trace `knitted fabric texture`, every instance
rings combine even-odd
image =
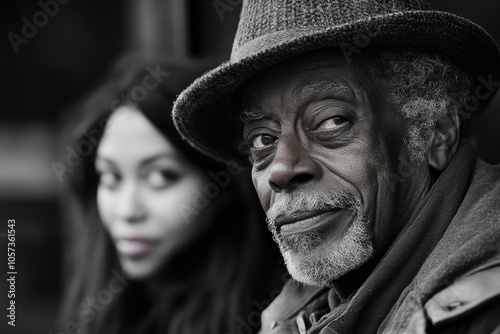
[[[480,27],[465,19],[449,13],[430,10],[427,1],[419,0],[265,0],[244,0],[238,29],[236,35],[230,60],[199,78],[179,95],[173,110],[174,121],[182,136],[192,145],[206,154],[220,160],[235,160],[245,165],[249,164],[246,158],[238,149],[237,142],[242,134],[242,125],[239,119],[240,105],[235,92],[239,86],[251,77],[272,65],[301,54],[320,49],[354,46],[361,50],[371,46],[393,46],[410,48],[444,56],[476,80],[473,84],[473,90],[488,81],[500,82],[500,52],[493,39]],[[486,98],[478,100],[480,105],[475,111],[483,110],[494,96],[494,92]]]

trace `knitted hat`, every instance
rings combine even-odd
[[[360,49],[371,46],[390,46],[405,47],[444,56],[476,80],[473,87],[478,87],[486,82],[500,82],[500,52],[494,41],[481,27],[470,21],[449,13],[431,10],[427,0],[244,0],[230,60],[200,77],[179,95],[174,107],[173,116],[177,128],[185,139],[202,152],[220,160],[234,160],[246,164],[248,159],[239,153],[236,142],[242,135],[242,125],[239,119],[240,107],[234,92],[247,79],[268,67],[289,58],[309,51],[340,46]],[[491,94],[488,98],[478,98],[482,110],[495,95]]]

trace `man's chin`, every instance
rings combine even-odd
[[[366,251],[354,257],[350,256],[351,260],[347,262],[339,263],[332,260],[327,257],[315,256],[306,256],[289,251],[282,253],[288,271],[294,280],[307,285],[321,287],[329,286],[331,282],[338,279],[361,266],[370,259],[372,252]]]
[[[309,247],[304,247],[308,242],[300,243],[299,248],[296,243],[293,248],[288,242],[281,243],[280,247],[287,269],[294,280],[308,285],[321,287],[327,286],[333,281],[358,268],[370,259],[373,254],[372,240],[371,233],[367,230],[367,226],[360,221],[356,221],[346,232],[344,236],[339,240],[333,241],[330,243],[324,241],[319,244],[316,239]],[[305,238],[311,242],[310,235]],[[295,238],[300,239],[300,235]]]
[[[325,277],[319,274],[319,270],[320,266],[316,263],[312,262],[310,258],[306,258],[301,254],[297,254],[291,251],[287,251],[282,253],[287,269],[292,278],[296,281],[307,285],[320,287],[327,286],[330,281],[330,277]]]

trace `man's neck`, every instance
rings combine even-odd
[[[346,300],[350,298],[363,284],[373,271],[380,259],[373,257],[357,269],[348,273],[335,281],[331,282],[331,287],[334,288],[341,300]]]

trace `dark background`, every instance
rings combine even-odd
[[[26,44],[19,44],[19,52],[15,52],[7,36],[11,32],[22,36],[23,16],[33,23],[33,16],[43,9],[38,1],[4,2],[0,15],[0,24],[3,34],[0,52],[2,63],[0,77],[0,245],[0,310],[0,333],[60,333],[54,322],[62,284],[61,267],[64,220],[58,192],[60,184],[50,166],[51,162],[60,160],[57,140],[70,107],[85,97],[106,75],[108,69],[123,52],[137,49],[181,56],[207,57],[221,61],[228,58],[239,15],[239,6],[233,6],[220,17],[214,7],[212,0],[170,0],[120,1],[72,0],[58,6],[58,12],[50,18]],[[484,27],[496,40],[500,42],[500,2],[488,0],[465,1],[449,0],[434,0],[434,7],[466,17]],[[479,125],[479,155],[491,164],[500,162],[500,99],[498,95],[488,110],[483,113]],[[16,284],[16,328],[7,326],[5,312],[7,306],[6,271],[6,245],[7,219],[16,219],[16,261],[18,274]],[[229,5],[229,0],[220,0]],[[52,0],[41,0],[46,4]]]

